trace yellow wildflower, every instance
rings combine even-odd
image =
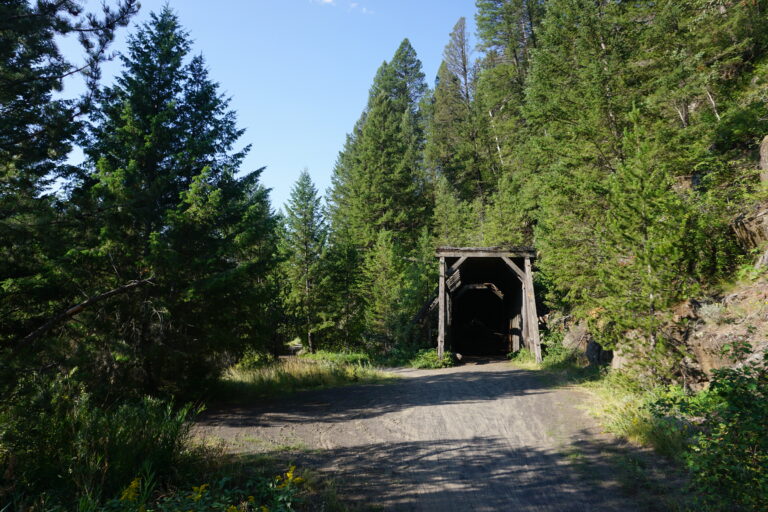
[[[226,510],[226,512],[237,512],[239,511],[238,507],[234,505],[230,505]]]
[[[192,486],[192,493],[189,497],[196,502],[200,500],[207,491],[209,484],[207,483],[200,486]]]
[[[122,491],[120,501],[136,501],[138,495],[141,479],[138,477],[132,480],[128,487]]]

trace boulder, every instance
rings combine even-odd
[[[570,350],[576,350],[582,352],[586,352],[588,344],[592,339],[587,327],[587,322],[581,321],[571,326],[566,333],[563,339],[563,346]]]
[[[732,223],[732,228],[737,238],[744,249],[748,250],[761,249],[761,253],[756,264],[759,266],[763,264],[768,264],[768,254],[765,254],[768,243],[768,202],[764,202],[755,207],[750,212],[744,213],[736,217]]]

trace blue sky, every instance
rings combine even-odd
[[[166,1],[175,10],[194,42],[193,51],[204,55],[213,78],[232,99],[231,107],[238,112],[239,125],[247,130],[241,142],[253,145],[243,169],[250,170],[266,166],[261,182],[271,189],[272,204],[277,209],[281,207],[301,169],[307,167],[321,193],[330,185],[331,172],[339,150],[366,102],[368,90],[376,70],[384,60],[389,60],[402,40],[409,37],[423,64],[428,83],[432,86],[449,33],[460,16],[466,17],[470,31],[474,32],[474,0],[218,0],[141,0],[142,8],[131,26],[145,21],[151,11],[160,10]],[[104,82],[109,83],[120,68],[118,60],[104,65]],[[127,30],[123,30],[112,49],[124,51]]]

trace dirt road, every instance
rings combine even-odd
[[[296,462],[312,466],[334,478],[344,498],[351,503],[386,510],[455,511],[625,511],[637,509],[632,503],[623,498],[602,453],[610,441],[580,407],[588,397],[575,390],[548,388],[536,373],[512,368],[507,362],[479,361],[455,368],[424,371],[402,370],[400,380],[388,384],[357,386],[302,393],[288,399],[258,404],[251,407],[209,412],[199,425],[201,434],[229,441],[232,450],[243,453],[288,450]]]

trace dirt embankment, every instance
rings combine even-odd
[[[344,498],[352,504],[386,510],[461,511],[630,511],[638,508],[623,496],[603,453],[614,441],[599,432],[596,424],[580,407],[587,397],[576,390],[548,388],[536,373],[512,368],[507,362],[480,361],[460,367],[436,371],[400,371],[402,378],[391,384],[359,386],[301,393],[289,399],[262,403],[247,407],[209,412],[199,424],[198,434],[225,440],[233,452],[256,453],[288,449],[288,458],[318,469],[335,480]]]

